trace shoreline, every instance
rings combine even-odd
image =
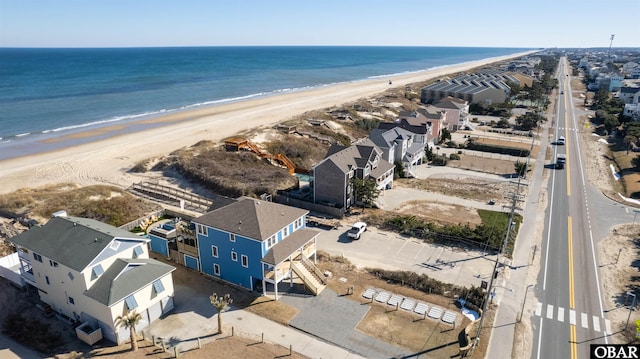
[[[38,187],[52,183],[72,182],[84,186],[94,184],[109,184],[126,188],[141,177],[128,174],[127,170],[140,161],[169,154],[177,149],[190,146],[200,141],[207,140],[215,142],[246,131],[271,126],[305,112],[339,105],[379,94],[388,89],[433,79],[537,52],[533,50],[519,53],[419,71],[316,87],[307,90],[295,91],[167,114],[111,126],[66,134],[46,141],[62,146],[47,151],[0,160],[0,193],[8,193],[24,187]]]

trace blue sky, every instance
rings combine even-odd
[[[455,1],[409,0],[390,1],[376,0],[234,0],[230,1],[202,0],[32,0],[0,0],[0,47],[119,47],[142,46],[234,46],[257,45],[352,45],[431,46],[544,47],[608,47],[610,34],[615,34],[613,47],[640,47],[640,0],[593,1],[539,0],[535,1],[503,0],[459,0]]]

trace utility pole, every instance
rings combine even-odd
[[[519,188],[520,190],[522,176],[519,176],[517,183],[516,190],[511,197],[511,207],[506,232],[500,250],[497,255],[489,284],[487,288],[487,294],[482,306],[482,312],[475,338],[475,341],[472,348],[472,352],[474,351],[480,339],[480,335],[488,302],[492,300],[492,290],[494,281],[497,277],[501,254],[504,254],[510,236],[514,228],[513,221],[515,212],[518,205],[519,197]],[[529,161],[527,159],[527,166]]]

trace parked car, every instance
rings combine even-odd
[[[566,162],[566,155],[562,154],[558,154],[556,163],[555,168],[560,169],[564,169]]]
[[[350,238],[357,239],[355,240],[360,239],[361,235],[366,231],[367,224],[363,222],[356,222],[348,232],[347,235]]]

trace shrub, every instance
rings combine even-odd
[[[449,159],[452,160],[460,160],[460,155],[452,153],[451,155],[450,153]]]
[[[469,140],[466,147],[467,149],[480,151],[494,153],[504,154],[513,156],[524,157],[528,157],[530,153],[530,150],[521,148],[501,146],[494,145],[481,143],[477,142],[478,141]]]
[[[446,156],[442,155],[435,157],[432,162],[433,165],[437,165],[446,166],[448,162]]]
[[[456,142],[452,141],[448,141],[447,143],[446,141],[446,146],[450,148],[456,148],[457,146]]]

